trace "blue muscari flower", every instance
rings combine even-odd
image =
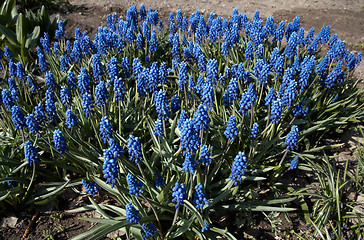
[[[194,196],[193,203],[197,209],[203,209],[204,205],[209,205],[209,201],[207,200],[207,196],[203,188],[203,185],[200,183],[195,186],[196,193],[195,191]]]
[[[81,48],[83,53],[86,54],[90,53],[90,52],[92,53],[93,52],[92,47],[93,43],[91,41],[89,36],[84,32],[82,37],[80,41],[81,41]],[[96,54],[96,51],[95,52]]]
[[[103,176],[106,180],[106,184],[111,183],[111,185],[112,189],[114,185],[117,181],[119,169],[118,163],[116,157],[112,151],[111,149],[104,149],[103,152],[103,156],[104,160],[103,165],[103,172],[104,176]]]
[[[309,31],[306,36],[306,37],[303,42],[306,46],[307,45],[311,44],[311,43],[314,38],[314,32],[315,30],[312,26]]]
[[[177,125],[181,132],[181,130],[184,124],[187,119],[187,114],[185,110],[183,108],[180,114],[179,121],[178,119]]]
[[[209,39],[210,43],[214,44],[219,38],[219,32],[221,27],[221,23],[218,19],[214,19],[212,22],[212,23],[209,30]]]
[[[16,91],[14,92],[18,93],[18,87],[14,79],[15,78],[8,78],[8,82],[9,90],[13,96],[13,92]],[[13,100],[16,100],[18,99],[16,99],[13,97]]]
[[[127,149],[128,147],[129,160],[135,162],[135,164],[139,164],[137,163],[144,161],[142,153],[141,145],[139,141],[139,138],[132,135],[130,135],[128,140]]]
[[[116,57],[112,57],[107,63],[106,66],[107,64],[106,70],[110,79],[112,80],[116,77],[119,77],[119,66],[117,64],[117,59]]]
[[[53,121],[58,119],[57,112],[56,113],[55,98],[54,93],[51,91],[47,90],[46,93],[45,109],[47,113],[48,117],[48,121],[49,120],[53,122]]]
[[[207,79],[213,83],[215,83],[218,79],[218,67],[217,60],[215,59],[211,59],[207,62],[206,67],[206,71]]]
[[[157,230],[154,226],[153,224],[149,223],[143,223],[142,226],[142,230],[141,232],[143,239],[144,240],[148,239],[149,237],[153,237],[154,235],[157,231]]]
[[[147,94],[147,86],[149,82],[149,68],[143,68],[141,72],[139,74],[137,80],[137,89],[139,96],[146,96]]]
[[[288,68],[285,69],[285,71],[282,82],[280,86],[279,90],[277,94],[278,98],[281,98],[282,99],[284,96],[283,96],[286,89],[293,78],[293,69],[288,67]]]
[[[128,173],[127,177],[127,181],[129,188],[129,193],[136,196],[137,197],[140,195],[138,194],[143,192],[144,191],[140,188],[144,185],[139,181],[130,173]]]
[[[44,32],[44,37],[42,37],[40,38],[40,42],[42,46],[45,53],[50,54],[51,52],[50,42],[49,38],[49,34],[46,32]]]
[[[18,91],[17,92],[14,88],[12,91],[11,89],[11,95],[13,100],[17,102],[18,102],[19,98]]]
[[[214,88],[211,81],[205,81],[202,86],[201,100],[203,103],[203,104],[207,106],[210,111],[213,107],[214,109]]]
[[[195,81],[194,83],[193,75],[190,75],[189,78],[188,89],[189,87],[190,91],[193,91],[196,85]]]
[[[139,215],[138,216],[139,212],[139,211],[135,209],[132,203],[128,203],[126,206],[126,220],[130,222],[131,223],[138,223],[141,219]]]
[[[17,71],[16,65],[13,61],[12,59],[8,61],[8,65],[9,75],[12,77],[16,77]]]
[[[109,138],[108,142],[109,144],[109,151],[116,157],[120,157],[124,152],[123,148],[120,145],[114,138]]]
[[[202,88],[204,84],[205,80],[204,79],[204,75],[202,74],[200,74],[197,81],[194,91],[197,93],[202,93]]]
[[[295,117],[306,116],[308,113],[309,109],[307,106],[304,110],[304,100],[303,98],[293,110],[293,113]]]
[[[290,132],[287,135],[284,144],[287,145],[286,149],[289,150],[294,150],[294,148],[298,146],[298,132],[299,130],[297,126],[295,125],[294,124],[291,128]]]
[[[257,78],[258,78],[259,84],[265,84],[268,79],[269,71],[270,73],[270,68],[269,64],[266,63],[265,60],[261,59],[259,59],[256,63],[254,67],[254,73]]]
[[[307,53],[313,55],[314,55],[317,50],[318,45],[319,41],[317,37],[309,44],[311,45],[308,45],[307,49]]]
[[[168,70],[167,69],[167,64],[164,62],[163,61],[160,65],[158,75],[159,73],[158,77],[160,82],[160,84],[164,85],[167,81]]]
[[[69,64],[68,63],[66,60],[67,59],[63,56],[61,56],[60,59],[60,69],[63,73],[64,72],[68,71]]]
[[[254,104],[256,99],[257,99],[257,96],[254,90],[254,85],[251,83],[247,92],[242,93],[242,97],[239,103],[240,108],[239,111],[240,112],[244,115],[247,115],[248,112]]]
[[[66,123],[69,129],[71,129],[73,127],[78,125],[78,121],[76,116],[73,113],[71,109],[68,109],[66,112]]]
[[[138,33],[137,36],[136,45],[136,49],[143,49],[144,45],[143,35],[140,33]]]
[[[98,185],[96,183],[92,183],[86,180],[82,179],[81,182],[85,188],[87,193],[93,196],[96,195],[96,194],[99,189]]]
[[[122,57],[122,67],[121,65],[122,72],[122,76],[126,78],[128,78],[130,75],[130,64],[129,59],[128,57],[124,57],[123,59]]]
[[[27,125],[30,132],[34,134],[36,134],[39,130],[40,132],[40,127],[38,122],[35,117],[34,114],[28,114],[26,118],[26,125]]]
[[[125,86],[122,78],[115,78],[114,81],[114,85],[113,87],[115,100],[119,101],[120,100],[124,100],[124,95],[125,97],[126,91]]]
[[[274,70],[277,75],[277,76],[281,76],[283,72],[284,68],[284,56],[279,56],[275,62],[275,63],[273,67]]]
[[[40,157],[38,152],[37,148],[33,146],[33,143],[28,140],[24,143],[25,158],[27,159],[27,160],[30,166],[33,166],[33,164],[37,165],[40,160],[39,157]]]
[[[304,34],[305,28],[303,27],[301,27],[297,35],[298,41],[299,46],[303,46],[305,45],[304,42],[305,41]]]
[[[158,48],[158,42],[155,30],[154,28],[150,38],[149,52],[156,52]]]
[[[290,169],[292,170],[297,168],[298,167],[299,159],[299,155],[297,155],[291,160],[290,165]]]
[[[193,117],[192,119],[194,123],[196,130],[196,131],[200,131],[202,129],[207,129],[210,122],[210,119],[208,114],[208,110],[207,106],[201,103],[198,107],[195,113],[194,112]]]
[[[65,139],[61,130],[57,129],[53,131],[53,138],[54,146],[58,152],[59,151],[62,155],[65,151],[68,151],[67,145]]]
[[[157,187],[165,185],[165,181],[164,180],[160,174],[156,172],[153,173],[156,185],[156,187]]]
[[[192,119],[188,119],[186,120],[185,120],[181,128],[180,127],[181,135],[180,139],[181,143],[181,148],[182,150],[186,149],[186,152],[191,152],[191,153],[197,150],[200,144],[200,137],[195,125],[194,121]]]
[[[259,44],[256,50],[256,58],[260,59],[258,58],[263,58],[264,46],[263,44]]]
[[[258,123],[254,123],[252,129],[250,131],[250,138],[254,139],[257,138],[258,133],[259,133],[258,131],[259,125]]]
[[[187,189],[184,183],[179,183],[177,181],[172,189],[173,193],[172,194],[172,198],[173,196],[172,202],[176,202],[175,208],[176,210],[179,206],[184,204],[183,202],[186,198],[187,200]]]
[[[188,75],[187,66],[186,62],[181,62],[179,65],[179,78],[178,82],[179,90],[183,92],[185,90],[187,83]]]
[[[194,174],[197,166],[197,162],[196,164],[193,154],[191,152],[187,152],[185,155],[185,158],[183,163],[182,168],[186,173],[191,172],[193,174]]]
[[[71,54],[72,50],[72,45],[70,40],[66,40],[66,49],[67,53]]]
[[[39,68],[42,73],[45,73],[48,69],[48,65],[45,59],[45,57],[42,51],[39,46],[37,46],[37,50],[38,62]]]
[[[301,65],[301,71],[298,78],[298,84],[299,92],[302,92],[308,85],[308,81],[314,69],[316,60],[315,61],[315,56],[306,56],[303,61]]]
[[[291,104],[292,105],[296,98],[298,93],[297,92],[297,84],[296,80],[292,79],[289,83],[287,87],[288,88],[285,88],[282,100],[283,100],[283,105],[288,107],[286,108],[289,109],[290,109]]]
[[[156,122],[155,120],[155,125],[153,134],[160,137],[164,135],[163,124],[161,120],[159,118]]]
[[[4,49],[4,54],[6,58],[7,61],[13,60],[13,54],[8,46],[5,46]]]
[[[12,113],[12,120],[14,125],[17,130],[20,129],[21,129],[26,126],[25,119],[25,117],[21,110],[18,106],[15,105],[11,107]]]
[[[181,32],[187,32],[188,30],[189,24],[187,16],[184,16],[182,20],[181,26],[180,28]]]
[[[280,55],[279,56],[279,51],[278,47],[275,47],[272,52],[270,58],[270,65],[272,69],[276,63],[276,62]]]
[[[54,53],[58,58],[61,53],[61,47],[60,47],[58,42],[54,42],[53,49]]]
[[[138,58],[134,58],[133,60],[132,67],[132,73],[135,79],[137,79],[139,74],[142,72],[142,65],[139,59]]]
[[[272,102],[271,109],[271,114],[270,119],[277,124],[279,123],[283,109],[283,104],[281,100],[281,99],[278,98]]]
[[[81,62],[82,56],[82,52],[81,45],[79,40],[75,40],[73,44],[73,47],[71,53],[72,58],[76,60],[79,64]]]
[[[141,21],[144,21],[146,18],[146,9],[144,4],[141,4],[140,9],[140,17]]]
[[[297,52],[297,48],[298,42],[297,33],[295,32],[293,32],[289,38],[288,43],[284,50],[283,55],[284,55],[290,58],[293,56],[295,56]]]
[[[25,80],[26,76],[27,76],[25,70],[22,65],[21,62],[17,62],[16,65],[16,75],[20,81],[21,80],[24,84]]]
[[[206,165],[207,166],[209,165],[212,159],[211,160],[212,152],[212,146],[211,148],[211,152],[210,152],[208,147],[207,145],[203,145],[201,148],[199,156],[198,162],[202,162],[201,163]]]
[[[96,105],[100,107],[102,107],[106,104],[106,100],[110,97],[108,92],[104,81],[100,81],[100,83],[95,87],[95,91]]]
[[[203,232],[208,231],[210,228],[210,224],[205,218],[204,223],[204,227],[200,230]]]
[[[234,181],[234,185],[237,186],[238,182],[236,181],[242,181],[242,176],[245,175],[245,170],[247,167],[246,162],[247,164],[247,157],[246,157],[244,152],[239,151],[238,155],[235,158],[231,169],[231,173],[229,177],[231,179]]]
[[[198,61],[197,63],[199,71],[202,72],[206,70],[206,68],[205,55],[202,53],[200,53],[198,57]]]
[[[252,60],[253,56],[253,44],[250,40],[247,44],[245,51],[245,59],[248,60]]]
[[[61,20],[59,20],[58,23],[58,28],[55,32],[55,38],[58,40],[65,39],[66,37],[66,35],[64,29],[63,21]]]
[[[113,31],[116,31],[116,27],[117,19],[116,13],[111,14],[113,15],[108,14],[107,16],[107,20],[108,28]]]
[[[325,87],[330,89],[338,80],[340,80],[341,69],[342,67],[343,61],[340,60],[335,67],[328,75],[325,80],[324,85],[325,83]]]
[[[179,34],[178,32],[174,34],[172,40],[172,57],[179,60],[180,50],[180,45]]]
[[[162,120],[168,119],[169,112],[169,108],[168,99],[167,101],[165,90],[155,91],[154,102],[158,116],[158,118]]]
[[[94,112],[94,106],[92,101],[91,94],[87,93],[86,93],[82,95],[82,102],[83,112],[85,112],[86,119],[87,118],[91,115],[90,114]]]
[[[70,107],[72,99],[71,100],[71,95],[68,89],[64,84],[61,88],[60,93],[60,98],[62,103],[66,108],[66,110],[69,106]]]
[[[149,70],[148,85],[147,84],[149,92],[152,93],[156,91],[157,91],[157,87],[159,83],[159,81],[158,76],[159,78],[158,69],[158,64],[157,62],[153,62],[150,66]]]
[[[281,41],[283,38],[285,31],[285,22],[283,21],[281,21],[278,26],[274,34],[274,39],[272,40],[277,41]]]
[[[41,103],[38,104],[38,105],[34,107],[34,112],[36,120],[40,123],[43,123],[46,119],[45,115],[45,111],[43,107],[42,108]]]
[[[232,114],[229,118],[228,125],[225,131],[224,132],[225,137],[230,140],[233,141],[236,139],[234,138],[238,136],[238,131],[236,121],[236,117],[233,115]]]
[[[82,67],[80,72],[78,76],[78,85],[80,92],[82,95],[86,93],[90,93],[90,77],[87,72],[86,68]]]
[[[180,107],[181,102],[177,94],[176,94],[172,97],[171,102],[171,111],[174,113],[178,111],[179,109],[180,111],[181,105]]]
[[[14,105],[13,96],[12,98],[11,93],[8,89],[4,88],[1,92],[1,98],[4,105],[6,109],[12,109],[10,108]]]
[[[108,139],[112,138],[113,131],[111,123],[109,119],[105,116],[101,118],[100,125],[99,129],[101,137],[104,141],[105,144],[108,140]]]
[[[96,54],[92,56],[92,63],[93,75],[96,82],[97,82],[102,78],[103,74],[103,67],[101,63],[100,56],[100,54]]]
[[[177,9],[176,18],[176,26],[180,28],[181,27],[183,18],[181,9],[179,9],[178,11]]]
[[[28,75],[27,80],[28,80],[28,84],[31,90],[31,92],[33,92],[37,90],[38,90],[38,88],[35,81],[33,80],[31,76]]]

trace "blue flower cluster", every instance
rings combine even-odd
[[[177,181],[172,189],[173,193],[172,194],[172,198],[173,196],[172,202],[176,202],[175,208],[177,209],[179,205],[183,205],[184,204],[183,202],[187,197],[187,189],[184,183],[179,183]]]
[[[154,235],[157,231],[153,224],[149,223],[143,223],[142,226],[142,230],[141,232],[143,239],[144,240],[148,239],[149,237],[153,237]]]
[[[139,211],[135,209],[132,203],[128,203],[126,206],[126,220],[130,222],[131,223],[138,223],[141,219],[139,215],[138,216],[139,212]]]
[[[154,101],[154,103],[156,107],[156,110],[158,114],[158,118],[162,120],[168,119],[169,112],[169,106],[168,101],[166,97],[166,94],[164,90],[159,90],[161,91],[155,92]]]
[[[298,146],[298,132],[299,130],[297,126],[295,125],[294,124],[291,128],[290,132],[287,135],[284,144],[287,145],[286,149],[294,150],[294,148]]]
[[[182,168],[186,173],[191,172],[193,174],[194,174],[197,166],[197,162],[196,164],[193,154],[189,152],[186,152],[185,157],[185,159],[183,163]]]
[[[252,129],[250,131],[250,138],[254,139],[257,138],[259,132],[258,131],[259,125],[258,123],[254,123]]]
[[[53,133],[53,138],[54,146],[58,152],[59,151],[61,154],[63,153],[67,151],[68,151],[67,144],[63,135],[62,131],[58,129],[56,129]]]
[[[209,165],[212,160],[211,158],[212,154],[212,146],[210,152],[209,149],[207,145],[203,145],[201,148],[199,157],[198,162],[202,162],[201,163],[206,165],[207,166]]]
[[[139,164],[138,163],[143,161],[143,157],[142,152],[141,145],[139,141],[139,138],[132,135],[130,135],[128,140],[127,149],[128,147],[129,160],[135,162],[135,164]]]
[[[228,125],[224,133],[225,137],[231,141],[233,141],[236,139],[234,138],[238,136],[238,131],[236,121],[236,117],[233,115],[229,116]]]
[[[127,181],[129,188],[129,193],[138,197],[140,192],[141,194],[143,191],[141,187],[144,185],[139,181],[130,173],[128,173],[127,177]]]
[[[95,183],[90,182],[86,180],[82,179],[81,182],[85,188],[87,193],[93,196],[98,192],[99,188],[97,184]]]
[[[162,137],[164,135],[163,124],[161,120],[159,118],[156,122],[155,120],[155,125],[153,134],[157,136]]]
[[[40,162],[39,156],[40,158],[37,148],[36,149],[33,145],[33,143],[28,140],[24,143],[25,158],[27,159],[27,160],[30,166],[36,165]]]
[[[290,169],[292,170],[297,168],[299,163],[299,155],[297,155],[291,160],[290,165]]]
[[[203,185],[200,183],[195,186],[196,193],[195,191],[194,195],[193,204],[195,205],[197,209],[203,209],[204,205],[209,205],[209,201],[207,200],[207,196],[203,188]]]
[[[108,140],[108,139],[112,138],[113,131],[111,123],[109,119],[105,116],[101,118],[100,127],[99,129],[101,137],[105,144]]]
[[[245,170],[247,167],[246,162],[247,164],[247,157],[246,157],[244,152],[239,151],[238,155],[235,158],[231,169],[231,173],[229,177],[231,179],[234,181],[234,185],[237,186],[238,182],[236,181],[242,181],[242,176],[245,175]]]
[[[117,160],[115,155],[113,149],[109,148],[110,149],[104,149],[103,152],[104,163],[103,164],[103,171],[104,177],[106,180],[106,184],[111,183],[111,187],[113,188],[114,184],[116,184],[118,176],[119,168]]]

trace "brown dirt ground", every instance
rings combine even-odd
[[[317,31],[323,26],[331,24],[332,33],[338,33],[339,39],[345,39],[350,49],[355,51],[364,50],[364,0],[271,0],[263,1],[241,0],[206,0],[194,1],[190,0],[180,1],[168,1],[146,0],[144,3],[147,8],[151,7],[159,11],[160,19],[167,20],[170,11],[176,13],[179,8],[185,14],[190,14],[199,8],[206,18],[212,10],[218,15],[229,17],[234,7],[238,8],[239,12],[246,13],[250,19],[256,10],[260,11],[261,19],[274,15],[276,23],[282,20],[290,21],[299,14],[301,18],[301,25],[307,29],[314,26]],[[62,5],[57,12],[52,12],[52,16],[59,14],[62,20],[69,19],[66,28],[67,35],[70,39],[74,34],[74,28],[78,27],[82,31],[86,31],[92,39],[97,31],[98,26],[106,26],[106,14],[115,12],[124,17],[127,8],[134,4],[139,7],[143,2],[133,0],[113,0],[109,1],[93,0],[70,0],[71,5]],[[38,215],[27,239],[46,239],[46,232],[51,233],[54,239],[68,239],[89,229],[91,224],[79,219],[84,214],[70,214],[64,213],[65,210],[74,208],[70,201],[83,205],[89,200],[81,199],[71,194],[59,198],[57,203],[37,209]],[[16,214],[17,221],[15,226],[1,226],[0,233],[0,239],[21,239],[33,216],[37,212],[24,212]],[[250,216],[255,218],[256,225],[243,234],[241,238],[276,239],[271,231],[271,227],[262,217],[255,214]],[[282,231],[288,231],[294,226],[304,230],[305,227],[301,219],[294,215],[290,216],[294,221],[288,222],[282,214],[279,218],[282,222]],[[356,76],[364,80],[364,63],[356,71]],[[15,215],[9,213],[7,217]],[[64,214],[60,219],[59,214]]]

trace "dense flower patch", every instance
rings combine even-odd
[[[317,32],[312,28],[306,34],[298,16],[291,22],[275,23],[273,16],[262,21],[257,10],[251,21],[236,9],[229,20],[211,13],[206,21],[199,11],[188,17],[179,12],[170,14],[166,31],[157,11],[147,10],[143,4],[139,10],[134,6],[129,8],[124,18],[112,14],[107,16],[108,27],[100,27],[94,39],[76,28],[74,41],[66,40],[62,21],[60,21],[53,47],[45,34],[37,51],[36,66],[24,68],[20,62],[14,63],[10,50],[5,48],[4,67],[6,71],[5,81],[1,82],[1,138],[6,143],[2,149],[4,161],[2,172],[3,181],[13,181],[21,191],[39,175],[49,179],[64,179],[63,183],[38,193],[33,193],[27,203],[40,201],[68,186],[83,184],[90,195],[95,195],[100,187],[115,196],[120,206],[92,203],[87,209],[93,208],[101,212],[105,220],[83,237],[95,234],[98,238],[121,227],[136,238],[174,238],[180,236],[205,239],[219,235],[234,239],[232,234],[220,228],[212,216],[218,211],[251,209],[270,211],[270,203],[263,204],[256,201],[255,190],[260,184],[285,188],[276,184],[285,171],[299,167],[299,159],[315,159],[315,151],[331,146],[318,147],[323,134],[345,127],[349,122],[363,119],[363,113],[358,106],[359,90],[355,88],[356,82],[350,77],[362,58],[362,53],[350,53],[336,34],[332,35],[328,25]],[[8,186],[3,185],[2,198],[11,203],[12,193],[5,197]],[[288,203],[294,199],[284,196],[272,204]],[[295,209],[277,205],[274,211],[290,211]],[[243,196],[244,201],[234,196]]]

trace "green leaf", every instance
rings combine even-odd
[[[195,219],[196,216],[191,216],[190,220],[182,219],[175,224],[178,228],[179,226],[178,230],[169,234],[167,238],[168,239],[174,239],[179,236],[180,236],[186,232],[187,231],[188,231],[191,225]],[[179,227],[180,226],[181,226],[183,227]]]
[[[34,47],[37,43],[40,35],[40,28],[41,27],[37,26],[33,29],[33,32],[27,35],[26,42],[25,41],[25,46],[26,48],[30,48]]]
[[[203,225],[204,227],[204,222],[202,217],[198,211],[189,201],[185,200],[183,201],[185,206],[185,207],[189,209],[194,215],[195,216],[196,216],[199,221],[202,227]]]
[[[13,45],[20,48],[21,46],[19,42],[17,41],[17,37],[15,32],[10,29],[5,26],[1,24],[0,25],[0,31],[4,36],[5,34],[6,39]]]
[[[16,9],[16,1],[14,0],[8,0],[4,1],[1,7],[0,14],[0,23],[4,24],[9,23],[11,22],[11,18],[13,9],[17,10]]]
[[[26,20],[23,14],[21,12],[18,16],[16,24],[16,34],[17,40],[20,45],[23,45],[23,43],[25,40],[27,27]]]

